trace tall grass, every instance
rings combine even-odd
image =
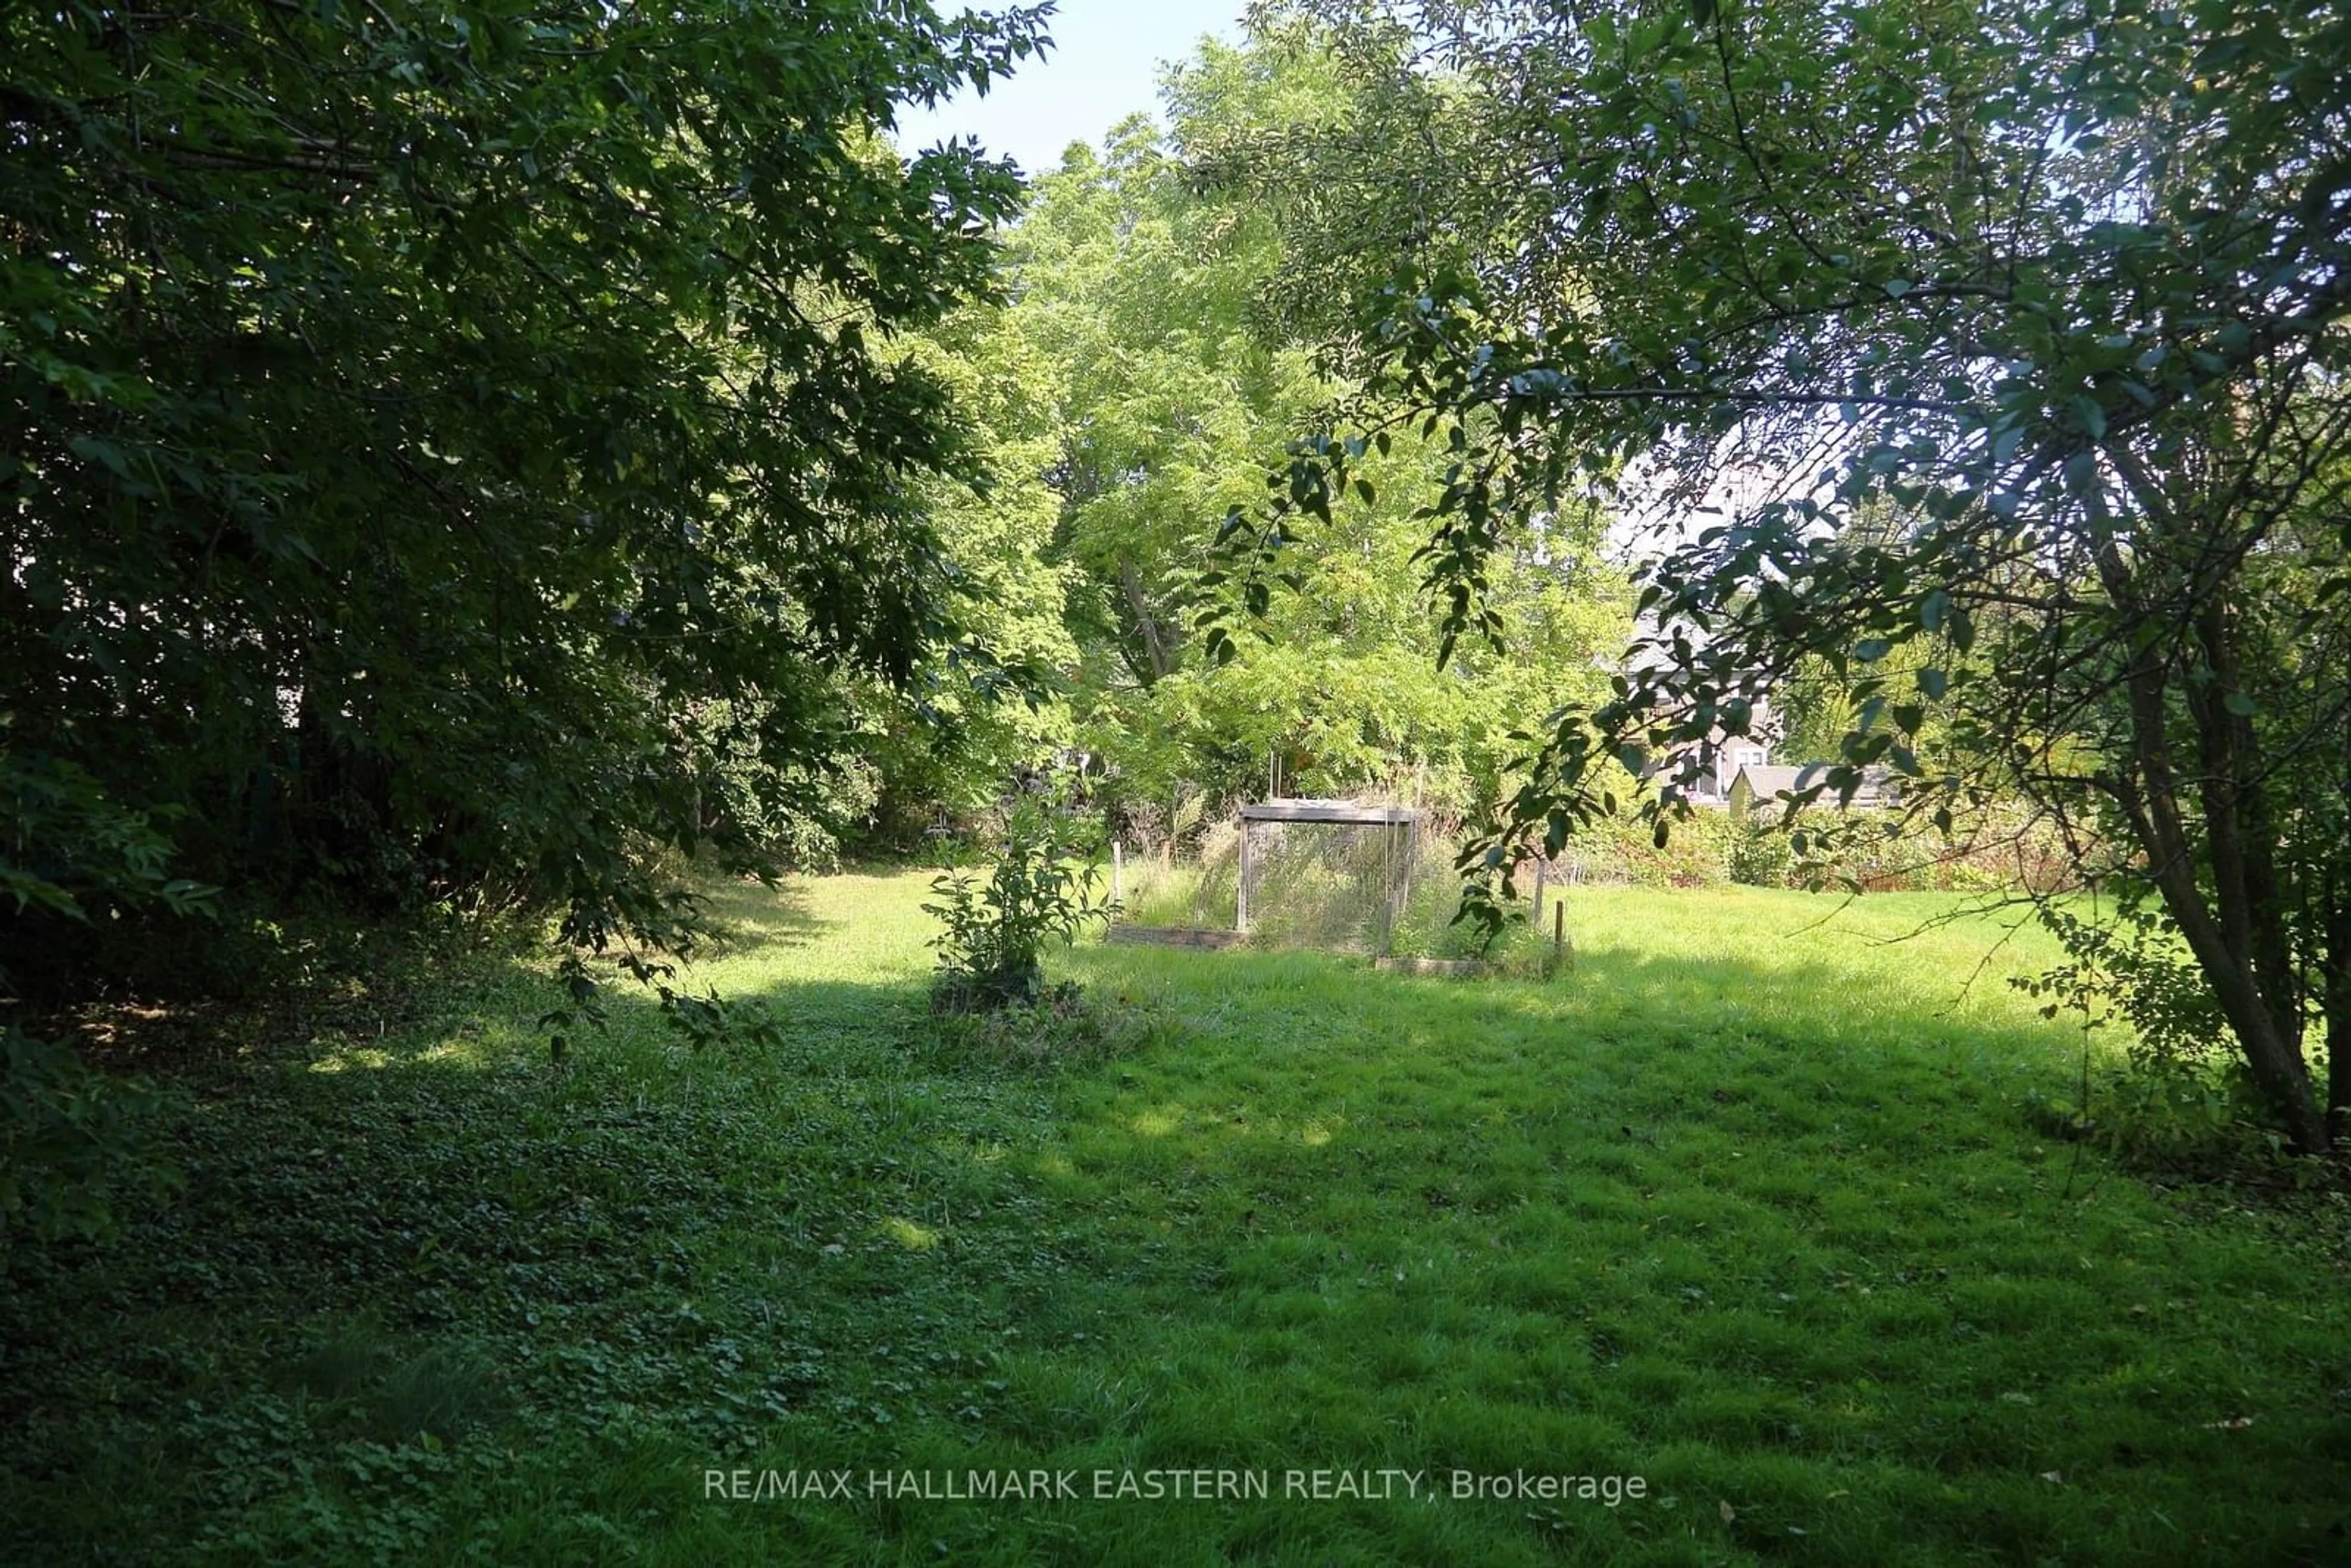
[[[1458,845],[1448,839],[1314,824],[1259,824],[1254,831],[1250,936],[1259,946],[1444,958],[1482,956],[1522,967],[1542,956],[1550,915],[1534,911],[1531,882],[1513,924],[1492,944],[1471,924],[1457,921],[1462,888],[1453,862]],[[1146,855],[1124,862],[1122,920],[1132,925],[1231,930],[1237,918],[1239,830],[1226,823],[1210,831],[1179,860]],[[1400,889],[1391,915],[1386,889]],[[1552,894],[1565,894],[1564,881],[1548,885]]]

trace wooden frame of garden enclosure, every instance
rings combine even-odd
[[[1250,900],[1257,869],[1252,840],[1256,826],[1262,823],[1306,823],[1357,827],[1374,826],[1386,830],[1390,852],[1385,858],[1381,951],[1388,951],[1417,851],[1422,811],[1416,808],[1362,804],[1343,800],[1276,799],[1241,806],[1235,932],[1245,936],[1249,930]],[[1395,841],[1400,830],[1403,842],[1397,853]]]

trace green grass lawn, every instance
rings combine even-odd
[[[1577,891],[1574,967],[1549,981],[1405,978],[1321,955],[1084,946],[1057,967],[1137,1019],[1125,1051],[1045,1068],[952,1049],[926,1016],[922,876],[825,878],[724,896],[739,943],[693,977],[775,1009],[780,1042],[685,1051],[633,999],[558,1071],[531,1029],[546,984],[526,972],[452,974],[431,997],[348,998],[306,1045],[192,1069],[183,1197],[110,1246],[11,1254],[0,1324],[0,1561],[923,1563],[2320,1563],[2351,1561],[2351,1313],[2340,1203],[2244,1205],[2222,1189],[2165,1190],[2037,1132],[2032,1103],[2065,1097],[2083,1047],[2002,983],[2052,956],[2028,931],[1982,964],[2000,930],[1970,921],[1888,945],[1947,903],[1896,894],[1844,905],[1792,893]],[[1455,1498],[1455,1472],[1638,1479],[1640,1497]],[[948,1486],[1036,1469],[1081,1495],[974,1501],[877,1495],[877,1472]],[[1200,1470],[1265,1498],[1094,1498],[1095,1486]],[[850,1497],[734,1499],[767,1473],[848,1472]]]

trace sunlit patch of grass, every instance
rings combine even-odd
[[[941,1239],[939,1231],[898,1216],[884,1217],[878,1228],[884,1236],[908,1249],[920,1251],[928,1250],[938,1246]]]

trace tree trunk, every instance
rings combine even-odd
[[[1173,672],[1175,657],[1131,559],[1120,561],[1120,586],[1143,643],[1151,683]]]
[[[2321,996],[2328,1058],[2327,1122],[2333,1139],[2339,1144],[2351,1138],[2351,895],[2336,891],[2330,899],[2324,933],[2325,951]]]
[[[2131,814],[2157,887],[2212,990],[2258,1087],[2284,1124],[2298,1152],[2324,1153],[2330,1145],[2328,1121],[2316,1103],[2308,1068],[2298,1040],[2280,1030],[2271,999],[2264,996],[2252,954],[2231,939],[2243,936],[2242,922],[2218,918],[2203,895],[2179,827],[2176,800],[2162,793],[2171,781],[2161,767],[2160,753],[2141,752],[2141,787],[2147,794]],[[2155,778],[2147,776],[2152,759]]]
[[[2130,768],[2123,801],[2154,883],[2213,992],[2258,1088],[2283,1123],[2297,1151],[2321,1154],[2330,1146],[2329,1118],[2317,1102],[2297,1029],[2286,1029],[2287,999],[2266,993],[2262,981],[2267,942],[2257,925],[2256,873],[2249,878],[2240,810],[2241,757],[2222,690],[2186,696],[2206,773],[2199,792],[2206,835],[2203,858],[2212,873],[2214,899],[2208,901],[2199,875],[2199,858],[2183,820],[2180,780],[2173,767],[2168,731],[2170,715],[2167,654],[2158,646],[2137,652],[2123,678],[2130,721]],[[2126,612],[2137,607],[2137,595],[2124,554],[2110,538],[2097,552],[2097,568],[2111,600]],[[2198,629],[2225,654],[2225,629],[2206,625]]]

